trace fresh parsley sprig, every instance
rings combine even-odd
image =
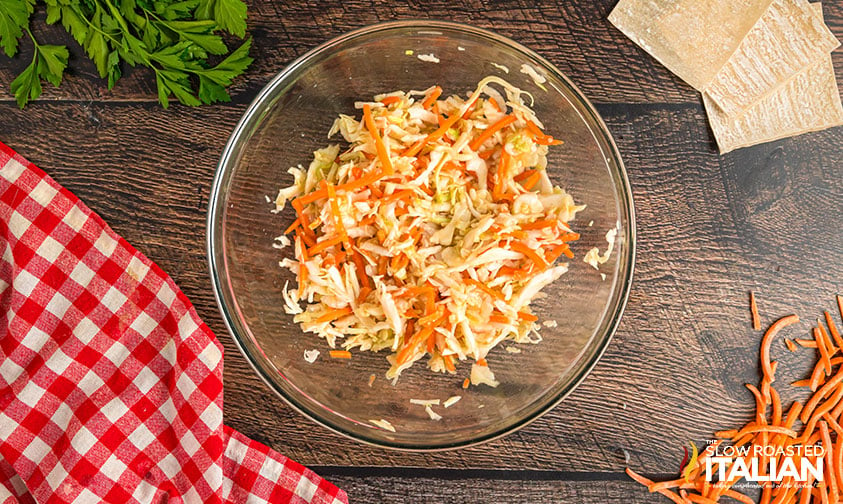
[[[245,38],[247,9],[242,0],[38,0],[46,7],[48,25],[60,22],[95,64],[99,75],[107,80],[110,90],[122,75],[122,64],[149,67],[155,74],[159,100],[166,109],[172,96],[185,105],[196,105],[227,101],[231,99],[226,89],[236,77],[243,73],[253,60],[248,54],[252,41],[248,39],[230,53],[220,33],[227,32],[240,38]],[[64,46],[39,44],[28,28],[37,0],[1,0],[0,5],[0,48],[11,58],[18,52],[20,40],[26,33],[34,45],[33,62],[11,82],[11,90],[21,108],[41,94],[41,78],[59,87],[68,61],[68,49]],[[210,57],[221,57],[228,53],[226,57],[214,65],[209,62]]]

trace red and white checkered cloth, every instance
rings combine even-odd
[[[348,502],[345,493],[302,466],[223,425],[222,347],[208,327],[200,320],[188,299],[162,270],[116,234],[78,198],[0,142],[0,420],[0,503],[159,503],[303,503],[336,504]]]

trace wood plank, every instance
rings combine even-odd
[[[694,102],[698,100],[696,92],[670,73],[627,39],[606,20],[615,0],[568,2],[563,0],[532,2],[517,0],[506,2],[471,1],[458,4],[441,0],[425,3],[424,7],[396,4],[383,5],[366,0],[315,2],[277,2],[269,0],[250,0],[249,28],[254,37],[253,55],[255,62],[246,75],[235,83],[232,93],[236,102],[248,102],[268,80],[296,57],[313,47],[347,31],[371,24],[403,18],[448,19],[491,30],[512,38],[547,58],[578,85],[591,100],[598,102]],[[44,25],[45,13],[39,12],[33,25],[36,37],[43,42],[67,44],[71,51],[71,71],[60,89],[45,84],[42,100],[119,101],[157,101],[153,78],[147,70],[126,68],[125,75],[110,92],[82,51],[59,27]],[[0,56],[0,82],[8,84],[31,60],[31,43],[23,41],[23,54],[11,61]],[[838,6],[827,16],[830,23],[843,17],[843,7]],[[0,96],[0,100],[12,100],[7,88]]]
[[[599,109],[616,138],[630,173],[638,214],[638,262],[631,300],[618,333],[592,375],[560,406],[521,431],[483,446],[445,453],[400,453],[363,446],[334,434],[296,414],[259,381],[231,342],[219,317],[208,280],[204,242],[206,199],[218,155],[244,105],[165,111],[154,104],[42,103],[21,112],[11,103],[0,104],[5,126],[2,140],[44,168],[101,214],[116,230],[173,276],[226,347],[226,423],[305,464],[463,468],[497,468],[620,472],[628,452],[631,466],[646,472],[674,473],[688,440],[703,441],[715,430],[737,427],[751,416],[750,396],[741,384],[755,380],[759,334],[750,329],[746,292],[755,288],[764,322],[794,311],[809,320],[832,306],[832,295],[843,291],[843,244],[838,225],[843,220],[841,164],[843,157],[843,127],[778,142],[718,157],[700,105],[606,105]],[[812,355],[808,350],[790,355],[778,344],[773,357],[781,360],[781,384],[800,377]],[[807,335],[808,324],[801,324],[787,335]]]
[[[405,469],[401,475],[390,476],[368,475],[337,475],[320,473],[345,490],[351,502],[375,502],[385,504],[402,504],[408,502],[430,502],[441,501],[450,504],[474,504],[480,502],[488,502],[514,504],[556,504],[562,502],[598,502],[602,504],[637,504],[667,502],[663,497],[651,494],[643,487],[629,480],[623,475],[597,473],[597,477],[605,476],[611,478],[618,476],[624,479],[593,479],[593,475],[585,475],[589,480],[503,479],[497,474],[491,478],[480,478],[462,479],[461,471],[454,471],[451,475],[439,474],[417,477],[415,469]],[[566,478],[578,476],[565,474]]]

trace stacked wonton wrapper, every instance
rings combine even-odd
[[[616,27],[682,79],[701,92],[710,123],[721,153],[744,147],[843,124],[843,111],[830,53],[841,44],[824,23],[821,5],[802,0],[621,0],[608,18]]]

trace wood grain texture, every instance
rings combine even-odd
[[[424,489],[435,488],[447,504],[471,504],[483,502],[514,504],[549,504],[590,502],[605,504],[642,504],[668,501],[657,495],[649,494],[645,488],[629,480],[603,480],[599,479],[573,480],[563,480],[525,479],[517,480],[490,478],[450,479],[445,476],[419,477],[414,475],[412,470],[406,470],[404,475],[387,477],[382,476],[366,477],[325,475],[346,490],[352,502],[366,502],[384,504],[397,504],[430,502],[425,498]]]
[[[637,208],[639,237],[636,280],[620,330],[594,372],[566,401],[537,422],[514,434],[484,446],[450,453],[416,454],[390,452],[353,443],[303,419],[260,383],[234,346],[221,323],[209,284],[204,251],[205,207],[215,161],[240,110],[216,107],[165,111],[153,104],[43,104],[20,113],[11,103],[0,105],[9,125],[3,140],[45,169],[86,202],[127,239],[171,274],[226,346],[226,422],[305,464],[470,468],[507,468],[578,471],[621,471],[627,451],[634,466],[657,472],[673,472],[684,442],[706,439],[713,431],[742,424],[750,413],[749,395],[741,385],[756,378],[756,354],[760,335],[750,330],[746,299],[747,289],[757,290],[763,321],[795,311],[810,319],[832,305],[832,294],[843,291],[843,243],[838,224],[843,218],[841,169],[843,130],[837,129],[783,141],[723,157],[716,156],[700,105],[606,105],[599,109],[616,138],[630,173]],[[801,376],[810,354],[782,355],[782,376]],[[69,124],[62,130],[44,128],[42,124]],[[805,323],[791,333],[805,335]]]
[[[757,350],[760,337],[750,326],[746,291],[756,290],[763,323],[795,311],[808,321],[833,306],[833,294],[843,292],[843,127],[718,156],[697,95],[604,21],[614,0],[559,2],[393,2],[386,4],[362,1],[286,2],[252,1],[249,25],[255,37],[255,66],[234,85],[233,103],[209,107],[160,109],[146,72],[130,72],[111,93],[95,77],[92,65],[77,58],[74,72],[59,91],[48,86],[43,98],[20,112],[5,89],[0,97],[1,140],[40,166],[84,201],[118,232],[172,276],[225,346],[225,422],[300,462],[324,468],[327,476],[348,490],[354,502],[420,502],[436,499],[446,502],[657,502],[619,474],[627,463],[646,473],[676,473],[684,444],[707,439],[714,430],[737,427],[751,417],[751,400],[742,383],[757,381]],[[377,21],[415,17],[448,18],[489,28],[522,42],[557,65],[594,101],[616,139],[631,179],[638,218],[638,261],[630,301],[620,329],[594,372],[559,406],[523,430],[483,446],[445,453],[398,453],[359,445],[316,425],[296,413],[260,382],[234,345],[219,316],[208,277],[204,243],[207,200],[215,165],[232,128],[261,86],[297,55],[339,33]],[[803,376],[813,355],[807,350],[791,354],[777,344],[781,384]],[[843,39],[843,4],[828,2],[824,12],[833,32]],[[0,83],[5,87],[23,63],[0,58]],[[787,330],[787,336],[807,335],[808,322]],[[838,75],[843,74],[843,51],[833,55]],[[44,40],[58,41],[56,30],[37,31]],[[782,384],[783,396],[790,401],[796,396]],[[407,468],[407,474],[385,471],[387,467]]]
[[[670,73],[628,40],[606,20],[615,0],[569,2],[562,0],[541,2],[477,0],[456,4],[442,0],[427,2],[394,2],[383,4],[369,0],[353,0],[345,2],[281,2],[270,0],[250,1],[249,28],[255,39],[252,52],[255,62],[246,75],[235,83],[231,93],[237,102],[249,101],[268,80],[296,57],[313,47],[349,30],[375,23],[399,19],[443,19],[457,21],[492,30],[524,44],[549,60],[581,87],[589,98],[597,102],[645,102],[650,101],[693,102],[698,100],[696,92]],[[111,92],[81,50],[60,27],[44,26],[45,14],[36,13],[35,34],[40,41],[67,44],[71,52],[71,72],[59,90],[47,84],[41,100],[47,101],[56,99],[125,101],[130,100],[157,101],[153,80],[148,71],[126,68],[126,74]],[[24,41],[22,54],[10,62],[4,56],[0,57],[0,82],[4,87],[2,99],[12,100],[7,84],[31,59],[31,43]],[[829,15],[829,23],[840,21],[841,14]]]

